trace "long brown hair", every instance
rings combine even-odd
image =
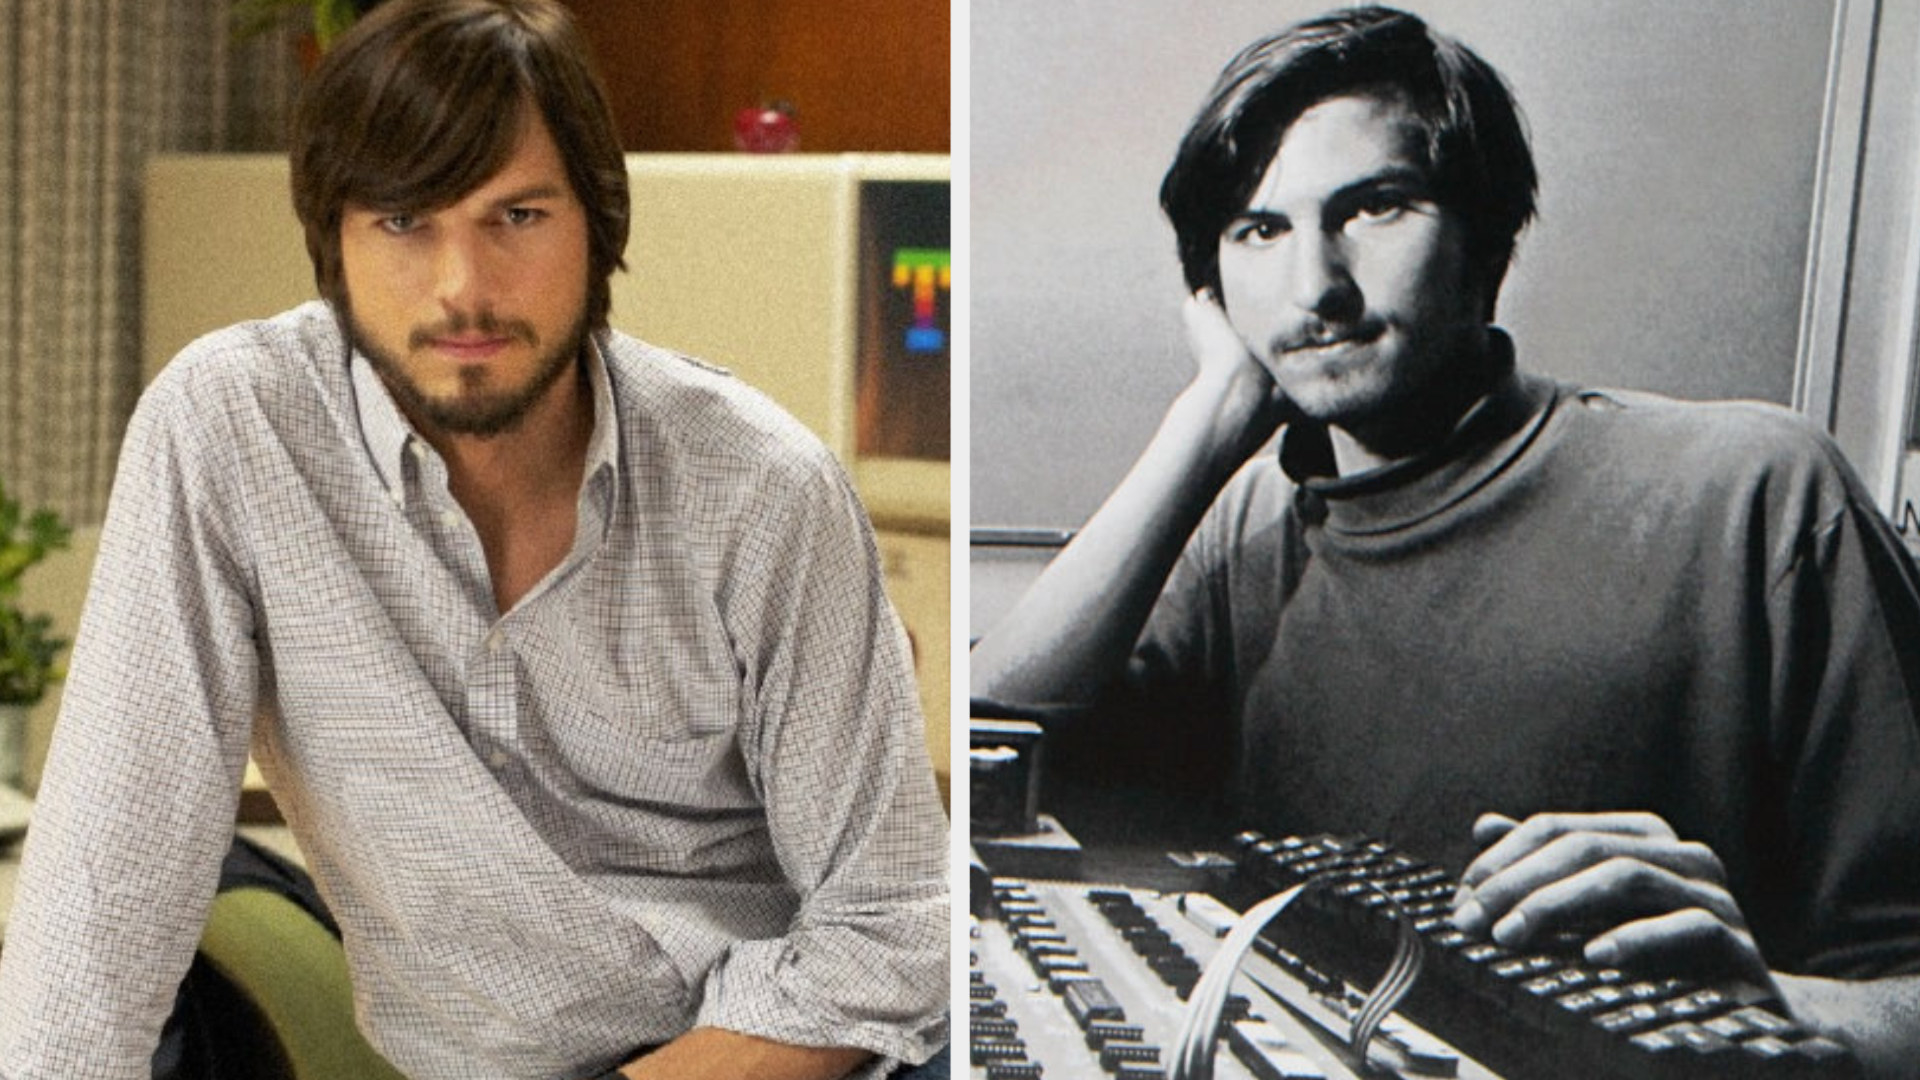
[[[588,220],[589,295],[586,316],[589,329],[605,327],[610,307],[609,275],[623,266],[631,209],[624,160],[606,98],[569,13],[553,0],[395,0],[382,5],[340,37],[302,89],[291,132],[291,190],[320,294],[344,312],[346,296],[340,253],[340,226],[345,206],[420,212],[452,204],[503,168],[515,145],[523,108],[536,108],[554,139]]]

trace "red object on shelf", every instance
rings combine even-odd
[[[797,150],[799,143],[799,133],[794,108],[783,100],[742,109],[735,114],[733,122],[734,142],[737,149],[753,153],[782,153]]]

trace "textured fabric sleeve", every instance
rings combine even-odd
[[[1774,632],[1776,724],[1771,734],[1774,756],[1784,765],[1776,804],[1782,813],[1781,835],[1755,837],[1753,847],[1777,860],[1771,871],[1793,884],[1775,894],[1794,898],[1777,911],[1763,895],[1755,926],[1761,937],[1786,943],[1783,955],[1769,955],[1770,963],[1814,975],[1860,977],[1920,971],[1920,788],[1920,582],[1902,543],[1857,485],[1846,481],[1846,507],[1802,542],[1797,558],[1770,594]]]
[[[801,902],[784,938],[736,943],[709,977],[698,1023],[800,1045],[860,1047],[890,1059],[922,1062],[946,1041],[950,911],[946,880],[946,827],[928,761],[906,639],[884,593],[876,548],[863,511],[842,472],[822,453],[797,470],[799,490],[770,491],[730,574],[726,605],[744,673],[747,717],[741,740],[782,870]]]
[[[1127,690],[1131,693],[1200,695],[1214,708],[1227,708],[1242,660],[1240,634],[1245,627],[1265,636],[1278,619],[1305,555],[1294,538],[1294,522],[1289,511],[1295,490],[1272,453],[1262,452],[1243,465],[1221,491],[1185,545],[1140,636],[1129,665]]]
[[[187,407],[200,390],[182,378],[162,378],[137,410],[122,451],[113,495],[0,958],[0,1075],[13,1079],[146,1078],[159,1032],[195,948],[230,836],[250,729],[256,673],[245,569],[234,558],[228,519],[241,511],[215,486],[233,472],[219,433],[194,426],[221,423],[217,407]]]
[[[1156,601],[1130,658],[1125,688],[1127,693],[1163,695],[1175,687],[1187,691],[1206,683],[1211,675],[1220,628],[1216,588],[1221,582],[1221,569],[1210,560],[1219,526],[1217,512],[1206,518],[1182,551]]]
[[[1227,627],[1220,589],[1225,584],[1221,568],[1210,559],[1211,516],[1194,534],[1176,562],[1138,638],[1123,677],[1106,689],[1086,716],[1048,729],[1048,773],[1098,786],[1123,787],[1136,792],[1161,791],[1173,798],[1224,792],[1224,733],[1230,705],[1223,666]]]
[[[1230,776],[1241,673],[1244,628],[1269,641],[1280,614],[1273,536],[1286,525],[1287,485],[1269,454],[1250,460],[1223,489],[1184,546],[1136,642],[1124,678],[1099,702],[1097,723],[1063,734],[1060,758],[1092,757],[1100,775],[1189,795],[1224,795]]]

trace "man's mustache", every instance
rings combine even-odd
[[[1375,320],[1335,323],[1313,320],[1281,334],[1274,339],[1273,346],[1276,354],[1323,347],[1348,342],[1365,343],[1380,337],[1385,325]]]
[[[436,340],[459,336],[474,332],[491,337],[509,337],[531,345],[538,345],[538,335],[530,323],[523,320],[500,318],[489,310],[474,316],[458,313],[441,323],[415,328],[409,335],[408,343],[411,350],[425,348]]]

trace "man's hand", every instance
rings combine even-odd
[[[1197,369],[1193,387],[1214,397],[1217,425],[1214,436],[1221,444],[1236,448],[1230,455],[1241,461],[1266,442],[1297,411],[1264,365],[1250,352],[1212,291],[1203,289],[1191,294],[1183,306],[1182,315],[1188,347]]]
[[[869,1052],[846,1048],[817,1048],[796,1046],[717,1028],[703,1027],[694,1029],[645,1056],[621,1068],[620,1074],[634,1080],[836,1080],[872,1058]]]
[[[1724,866],[1706,845],[1680,839],[1666,821],[1650,813],[1537,814],[1520,823],[1499,814],[1485,814],[1474,824],[1474,837],[1486,849],[1466,868],[1454,906],[1454,923],[1467,932],[1490,931],[1497,944],[1523,948],[1561,930],[1591,935],[1584,945],[1584,959],[1600,966],[1662,966],[1721,972],[1768,986],[1772,978],[1726,885]]]

